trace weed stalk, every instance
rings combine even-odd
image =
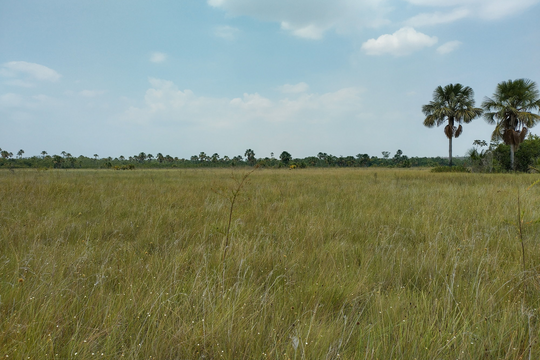
[[[226,194],[225,196],[228,200],[230,204],[229,211],[228,221],[227,226],[225,233],[225,241],[223,253],[222,257],[222,261],[225,260],[230,241],[230,232],[235,203],[236,203],[238,197],[248,178],[259,166],[255,166],[252,170],[248,172],[243,174],[243,175],[240,179],[236,179],[233,175],[233,178],[237,184],[231,189],[231,193],[227,196]]]

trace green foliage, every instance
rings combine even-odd
[[[519,147],[515,154],[515,171],[527,172],[530,166],[535,164],[535,163],[540,156],[540,137],[533,135],[527,138]],[[493,150],[494,157],[501,166],[501,170],[506,171],[511,171],[512,167],[510,159],[510,146],[503,143],[501,143]]]
[[[284,165],[288,165],[292,158],[291,154],[286,151],[283,151],[280,155],[280,159]]]

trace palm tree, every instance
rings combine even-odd
[[[143,162],[146,160],[147,156],[144,152],[142,152],[137,156],[135,157],[139,160],[138,161],[142,163]]]
[[[25,153],[23,149],[20,149],[17,154],[18,155],[21,160],[24,153]]]
[[[247,149],[244,156],[246,157],[249,164],[254,165],[256,161],[255,154],[255,152],[251,149]]]
[[[443,124],[447,124],[444,129],[445,134],[449,140],[449,166],[452,166],[452,138],[458,138],[463,131],[461,123],[469,123],[475,118],[481,115],[484,111],[480,108],[475,108],[474,93],[470,87],[458,84],[450,84],[444,87],[438,86],[433,93],[433,100],[428,104],[423,106],[422,110],[426,117],[423,124],[428,127],[439,126]]]
[[[47,152],[46,151],[42,151],[41,154],[44,159],[47,154]]]
[[[164,160],[164,155],[163,157],[162,153],[158,153],[156,156],[157,159],[159,163],[162,163]]]
[[[497,124],[492,135],[492,140],[503,140],[506,144],[510,145],[510,157],[512,169],[515,169],[514,154],[524,140],[529,128],[537,124],[540,120],[540,115],[531,113],[531,111],[540,110],[540,95],[536,83],[527,79],[513,80],[504,81],[498,84],[492,98],[486,97],[482,104],[485,111],[484,118],[490,124]]]

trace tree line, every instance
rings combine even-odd
[[[315,167],[370,167],[374,166],[385,167],[429,167],[446,165],[449,160],[439,157],[408,157],[399,149],[392,157],[390,151],[383,151],[380,157],[361,154],[354,156],[337,156],[321,152],[316,155],[303,158],[295,158],[287,151],[283,151],[278,157],[271,153],[269,157],[257,157],[253,149],[247,149],[244,154],[231,157],[217,154],[207,155],[204,151],[189,158],[180,158],[160,153],[155,155],[143,152],[130,156],[107,157],[101,158],[97,153],[90,157],[81,155],[76,157],[70,153],[63,151],[59,154],[50,154],[46,151],[42,151],[40,156],[23,157],[24,152],[21,148],[16,158],[10,151],[0,149],[0,167],[19,168],[54,168],[58,169],[81,168],[100,168],[122,170],[141,168],[178,168],[211,167],[252,166],[275,168],[292,167],[298,168]],[[457,163],[465,164],[465,159],[459,158]]]

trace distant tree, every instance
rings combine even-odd
[[[422,110],[425,116],[424,125],[430,128],[434,126],[439,126],[443,124],[447,124],[444,129],[445,134],[449,140],[449,166],[452,166],[452,138],[458,138],[463,131],[461,123],[469,123],[474,119],[483,113],[483,109],[474,107],[475,103],[473,90],[469,87],[458,84],[450,84],[444,87],[438,86],[433,93],[433,100],[428,104],[423,106]]]
[[[164,159],[164,155],[163,157],[162,153],[158,153],[156,156],[157,159],[159,163],[163,163]]]
[[[66,151],[62,151],[61,154],[64,158],[66,155]]]
[[[190,161],[195,162],[197,162],[199,158],[197,157],[199,156],[194,155],[192,157],[191,155]]]
[[[7,159],[11,158],[13,155],[13,153],[11,152],[5,151],[7,150],[2,150],[0,153],[2,157],[2,158]]]
[[[96,162],[99,156],[98,154],[95,154],[93,155],[95,159],[94,159]]]
[[[388,159],[390,155],[390,152],[388,151],[383,151],[382,154],[384,159]]]
[[[245,153],[245,157],[246,157],[249,164],[251,165],[255,165],[256,162],[255,153],[252,149],[247,149]]]
[[[204,153],[206,152],[200,152],[199,156],[199,160],[203,162],[206,161],[208,161],[209,157]]]
[[[147,156],[144,152],[141,152],[137,157],[138,161],[141,163],[142,163],[146,160]]]
[[[45,151],[43,151],[41,152],[42,158],[46,158],[45,157],[48,153]]]
[[[145,157],[150,161],[155,157],[151,154],[149,154]]]
[[[120,161],[125,161],[125,157],[122,155],[120,155],[119,158]]]
[[[280,160],[284,163],[282,164],[288,165],[288,164],[292,159],[292,158],[291,154],[286,151],[283,151],[280,155]]]
[[[496,124],[495,129],[492,135],[492,140],[503,140],[505,144],[510,145],[510,158],[511,168],[515,170],[514,154],[518,149],[520,144],[524,141],[528,131],[527,127],[532,127],[540,121],[540,115],[530,112],[540,110],[540,95],[536,83],[527,79],[513,80],[504,81],[498,84],[492,98],[486,97],[482,104],[485,111],[484,118],[490,124]]]
[[[18,155],[21,160],[24,153],[25,153],[23,149],[20,149],[17,154]]]
[[[56,168],[61,168],[63,166],[63,162],[64,160],[61,156],[57,155],[53,155],[53,167]]]
[[[213,163],[217,163],[219,161],[220,157],[218,153],[214,153],[211,158],[211,160]]]
[[[359,166],[361,166],[365,167],[370,165],[370,158],[368,154],[358,154],[357,157]]]

